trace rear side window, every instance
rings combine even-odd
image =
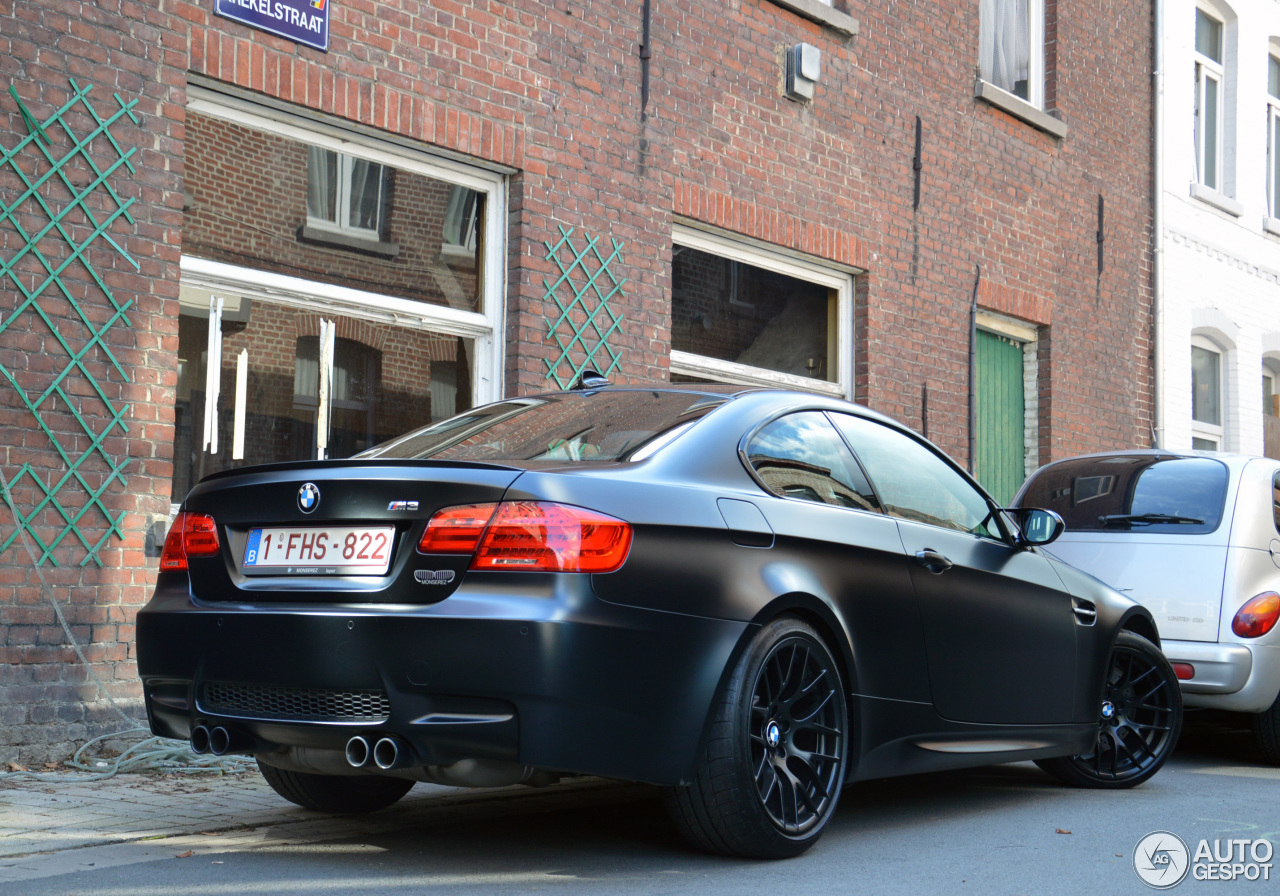
[[[958,472],[925,445],[879,423],[844,414],[832,414],[837,426],[855,452],[873,481],[888,513],[905,519],[982,536],[1000,538],[993,526],[991,509],[983,495]]]
[[[750,441],[747,449],[748,461],[756,474],[768,489],[779,496],[866,510],[878,510],[878,504],[870,487],[849,450],[831,424],[821,412],[799,412],[780,418],[762,428]]]
[[[1153,533],[1200,534],[1216,531],[1224,515],[1228,475],[1227,466],[1212,458],[1135,455],[1070,460],[1053,465],[1033,475],[1018,503],[1022,506],[1047,508],[1061,514],[1069,531],[1137,531]]]
[[[359,454],[359,458],[433,459],[486,462],[518,461],[581,462],[607,462],[625,460],[658,437],[699,418],[724,402],[724,396],[688,391],[606,389],[596,392],[572,392],[511,400],[481,407],[384,443]]]

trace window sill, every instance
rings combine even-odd
[[[1280,236],[1280,219],[1269,217],[1264,217],[1263,228],[1266,233],[1277,236]]]
[[[789,10],[838,32],[845,37],[852,37],[859,33],[859,21],[850,16],[816,0],[770,0],[776,5]]]
[[[1242,204],[1236,200],[1198,183],[1191,183],[1190,194],[1193,198],[1235,217],[1240,217],[1243,213],[1244,209]]]
[[[297,230],[297,237],[299,241],[342,249],[357,251],[386,258],[398,257],[399,251],[398,244],[390,242],[369,239],[304,225]]]
[[[1064,138],[1068,131],[1067,125],[1059,119],[1022,99],[986,81],[978,79],[975,88],[975,97],[1017,118],[1034,127],[1059,139]]]

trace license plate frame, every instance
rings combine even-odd
[[[247,575],[327,576],[338,575],[385,575],[389,569],[395,542],[395,526],[344,525],[312,526],[275,526],[253,527],[249,531],[241,561],[241,570]]]

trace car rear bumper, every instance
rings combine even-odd
[[[608,604],[595,598],[586,575],[474,574],[447,600],[431,605],[204,603],[192,599],[185,575],[161,575],[154,597],[137,619],[138,662],[151,729],[160,736],[187,739],[197,724],[229,730],[234,751],[269,755],[287,750],[342,751],[351,736],[396,737],[411,745],[414,766],[439,766],[470,759],[511,761],[533,768],[669,784],[688,779],[711,698],[747,624]]]
[[[1218,643],[1166,640],[1161,646],[1170,662],[1191,664],[1195,671],[1194,678],[1181,681],[1185,705],[1248,712],[1260,712],[1270,707],[1280,691],[1280,647],[1261,644]]]

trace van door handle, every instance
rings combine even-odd
[[[915,557],[918,563],[934,574],[940,574],[951,568],[953,564],[946,556],[931,549],[924,549],[916,552]]]

